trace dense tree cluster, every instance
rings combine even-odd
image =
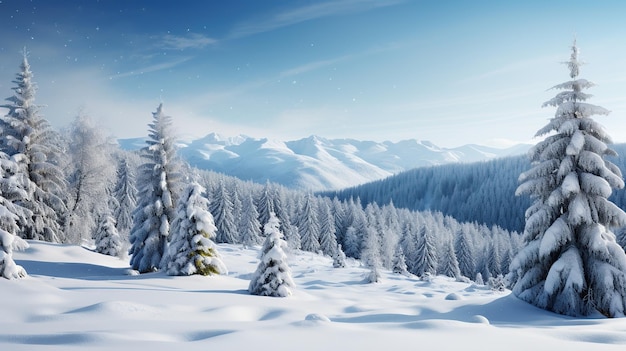
[[[369,203],[387,204],[393,202],[395,206],[416,211],[434,211],[441,212],[463,222],[475,222],[488,225],[497,225],[512,231],[522,231],[524,227],[524,211],[530,204],[529,198],[515,196],[518,175],[530,166],[526,157],[518,156],[468,164],[453,164],[413,169],[384,179],[334,192],[327,192],[320,194],[331,197],[337,197],[342,200],[359,198],[364,206]]]
[[[532,203],[527,196],[514,196],[518,185],[517,177],[531,166],[526,156],[516,156],[469,164],[454,164],[419,168],[394,175],[385,179],[334,192],[326,192],[319,194],[344,200],[359,198],[363,205],[374,202],[381,204],[393,202],[395,206],[416,211],[426,211],[441,212],[463,222],[475,222],[487,225],[496,225],[511,231],[523,232],[525,223],[524,212]],[[622,171],[626,171],[626,144],[617,144],[612,146],[618,155],[606,157],[611,161]],[[608,199],[621,208],[626,208],[626,189],[616,189]]]
[[[288,222],[281,221],[281,228],[296,228],[301,246],[295,247],[289,243],[289,247],[324,254],[341,261],[341,255],[362,260],[367,267],[393,269],[400,259],[397,253],[401,252],[408,272],[421,276],[425,274],[441,274],[472,279],[479,273],[486,279],[508,272],[508,265],[520,246],[521,240],[519,235],[496,226],[479,225],[474,223],[461,223],[439,212],[419,212],[398,208],[390,204],[381,207],[374,203],[362,208],[360,199],[343,201],[296,191],[274,184],[260,185],[209,171],[199,171],[202,185],[207,188],[207,196],[212,203],[212,208],[219,209],[223,201],[232,202],[233,198],[224,199],[223,195],[233,193],[222,191],[223,188],[237,189],[243,203],[253,200],[258,217],[248,217],[249,210],[233,212],[233,217],[243,219],[236,223],[233,232],[238,234],[228,243],[243,243],[248,240],[248,246],[254,246],[263,235],[255,229],[264,220],[263,209],[270,208],[270,216],[273,211],[285,212]],[[248,239],[250,234],[255,240]],[[447,256],[444,263],[443,256]]]

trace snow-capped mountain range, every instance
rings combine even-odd
[[[352,139],[327,139],[315,136],[293,141],[282,141],[265,138],[254,138],[241,135],[234,137],[225,137],[215,133],[211,133],[201,139],[180,142],[180,155],[193,166],[203,169],[207,169],[244,179],[262,183],[268,180],[292,188],[316,191],[340,189],[380,179],[413,168],[459,162],[477,162],[505,156],[523,154],[530,146],[523,144],[504,149],[500,149],[476,145],[466,145],[454,148],[442,148],[428,141],[419,141],[414,139],[395,142],[360,141]],[[121,147],[128,150],[137,149],[145,145],[143,138],[119,140]]]

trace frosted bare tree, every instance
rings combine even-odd
[[[91,239],[92,234],[98,229],[100,217],[110,216],[110,212],[107,202],[102,200],[108,198],[108,190],[112,188],[116,170],[114,161],[112,157],[112,145],[107,138],[88,116],[80,114],[71,125],[68,135],[68,152],[70,160],[65,170],[68,175],[68,209],[65,224],[65,232],[68,242],[79,243],[83,240]]]

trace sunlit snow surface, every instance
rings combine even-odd
[[[30,273],[28,278],[10,281],[0,278],[0,350],[200,350],[378,350],[383,349],[462,350],[584,350],[623,349],[626,345],[626,319],[606,319],[599,317],[580,319],[561,316],[537,309],[506,293],[493,292],[485,287],[438,277],[428,282],[383,271],[383,283],[365,284],[364,279],[368,271],[349,259],[347,268],[332,268],[332,259],[307,253],[288,254],[296,286],[291,297],[283,298],[260,297],[247,294],[248,280],[258,263],[257,251],[232,245],[217,245],[229,272],[229,276],[211,276],[172,277],[161,273],[129,275],[128,261],[97,254],[80,247],[31,242],[27,251],[14,253],[14,259]]]

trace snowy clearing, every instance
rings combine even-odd
[[[600,316],[580,319],[557,315],[538,309],[515,298],[507,292],[494,292],[483,286],[458,282],[446,277],[436,277],[429,282],[383,271],[383,283],[365,285],[364,280],[369,271],[350,259],[347,268],[332,268],[331,258],[300,252],[288,256],[296,286],[291,297],[283,298],[251,296],[247,290],[249,280],[258,263],[257,250],[244,249],[236,245],[217,245],[229,272],[227,276],[209,276],[172,277],[161,272],[138,275],[129,274],[128,261],[98,254],[82,247],[31,241],[29,250],[14,253],[15,261],[27,270],[29,277],[21,280],[0,280],[0,310],[4,313],[0,325],[0,350],[66,349],[167,350],[180,346],[188,350],[220,349],[235,350],[253,349],[266,350],[374,350],[382,347],[451,350],[488,350],[505,348],[509,350],[580,350],[623,349],[626,345],[626,319],[606,319]]]

